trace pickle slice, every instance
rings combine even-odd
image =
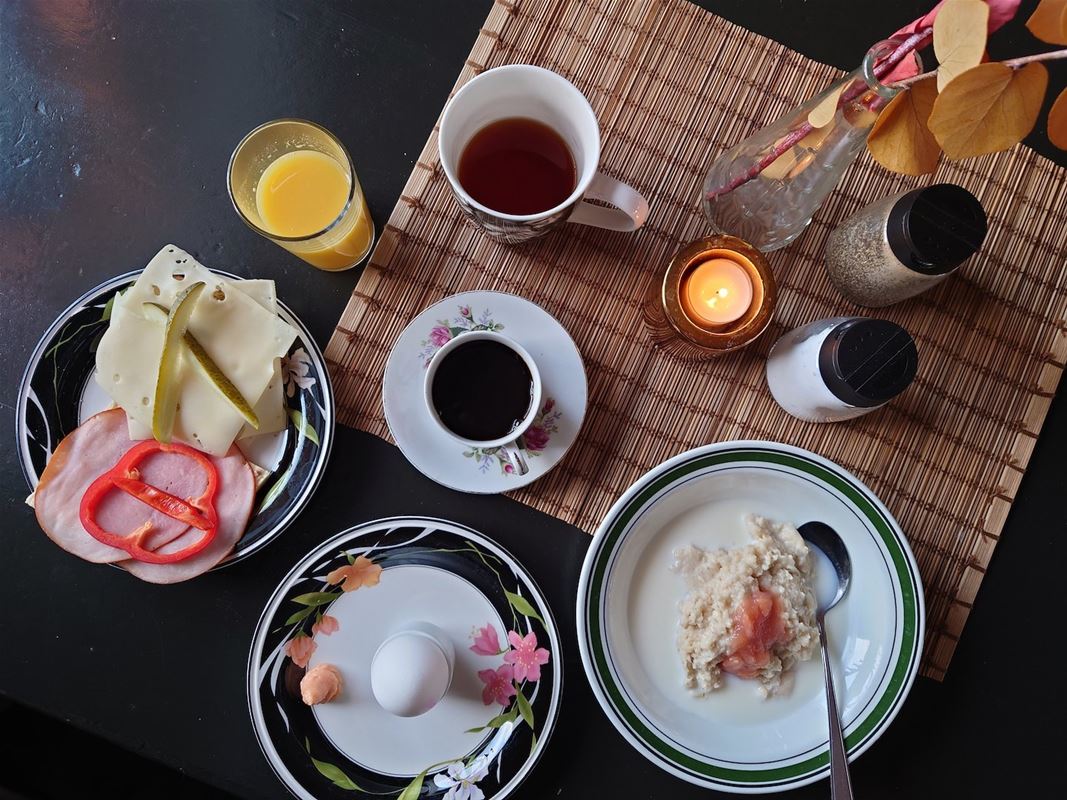
[[[205,286],[204,281],[193,284],[176,297],[174,304],[168,314],[165,329],[164,342],[157,373],[152,420],[152,435],[159,442],[170,443],[176,412],[179,383],[178,379],[182,350],[182,341],[197,301]]]
[[[236,387],[213,360],[192,333],[186,330],[181,339],[182,351],[191,355],[206,378],[253,429],[258,430],[260,423],[252,407]],[[142,305],[148,319],[164,323],[168,322],[168,312],[166,308],[156,303],[146,302]]]

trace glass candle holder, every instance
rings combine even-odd
[[[777,294],[776,285],[770,267],[762,253],[744,240],[728,235],[714,235],[691,242],[674,256],[661,277],[653,281],[643,307],[643,318],[655,345],[681,360],[692,361],[706,360],[738,350],[748,345],[766,330],[772,318]],[[708,294],[692,292],[689,283],[701,266],[721,260],[736,264],[751,281],[751,293],[747,308],[737,318],[727,322],[711,321],[715,315],[701,314],[694,309],[693,297]]]
[[[280,119],[262,124],[244,137],[231,156],[228,171],[228,191],[236,211],[249,227],[315,267],[329,271],[346,270],[359,264],[371,250],[375,231],[351,158],[341,142],[325,128],[302,119]]]

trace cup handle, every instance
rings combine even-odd
[[[585,192],[585,197],[603,201],[615,208],[607,208],[582,201],[575,208],[568,220],[570,222],[617,231],[632,232],[642,227],[648,217],[649,207],[644,197],[630,186],[606,175],[598,172]]]
[[[504,452],[508,460],[515,468],[517,474],[521,476],[529,473],[529,468],[523,451],[524,447],[523,439],[519,438],[506,444],[502,445],[500,449]]]

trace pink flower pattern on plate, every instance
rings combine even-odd
[[[543,451],[549,442],[549,433],[540,425],[534,424],[523,434],[523,438],[527,451]]]
[[[494,321],[489,309],[484,310],[476,319],[468,305],[457,306],[459,316],[450,319],[438,319],[435,326],[431,328],[426,339],[422,340],[419,355],[424,367],[428,365],[437,351],[452,339],[461,334],[470,331],[498,331],[503,329],[504,325]]]
[[[429,340],[435,347],[439,348],[452,339],[450,330],[446,326],[438,325],[431,329]]]
[[[501,652],[501,648],[498,635],[496,629],[490,624],[476,630],[476,634],[473,638],[473,644],[469,649],[478,655],[493,656],[497,655]]]
[[[551,397],[546,397],[539,412],[530,428],[523,435],[523,445],[528,456],[541,456],[547,447],[552,436],[559,428],[559,423],[562,413],[556,409],[556,400]],[[480,472],[485,473],[497,462],[503,475],[515,475],[515,469],[508,459],[506,452],[499,448],[471,448],[463,452],[464,456],[474,460]]]
[[[509,705],[511,697],[517,693],[514,684],[514,670],[510,664],[506,663],[495,670],[491,669],[482,670],[477,673],[479,677],[485,685],[482,694],[483,703],[488,706],[495,702],[505,707]]]
[[[304,634],[298,634],[285,645],[285,652],[297,667],[305,668],[317,647],[313,639]]]
[[[369,587],[378,585],[382,571],[382,567],[363,555],[355,557],[351,564],[346,564],[331,571],[326,578],[326,582],[331,585],[341,584],[343,592],[355,591],[364,586]]]
[[[325,614],[312,625],[312,635],[318,634],[329,635],[339,630],[339,622],[335,617]]]
[[[550,655],[547,649],[537,647],[537,641],[536,634],[532,631],[523,637],[511,630],[508,634],[508,640],[513,649],[504,655],[505,665],[512,665],[514,679],[520,682],[524,680],[539,681],[541,676],[541,665],[548,663]]]

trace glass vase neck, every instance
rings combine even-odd
[[[869,49],[859,67],[854,71],[850,77],[864,82],[869,89],[885,99],[891,99],[899,92],[900,88],[882,81],[877,74],[878,66],[892,55],[898,47],[898,43],[892,40],[885,40],[876,44]],[[917,54],[912,53],[904,58],[918,59]],[[921,71],[921,62],[919,65]]]

